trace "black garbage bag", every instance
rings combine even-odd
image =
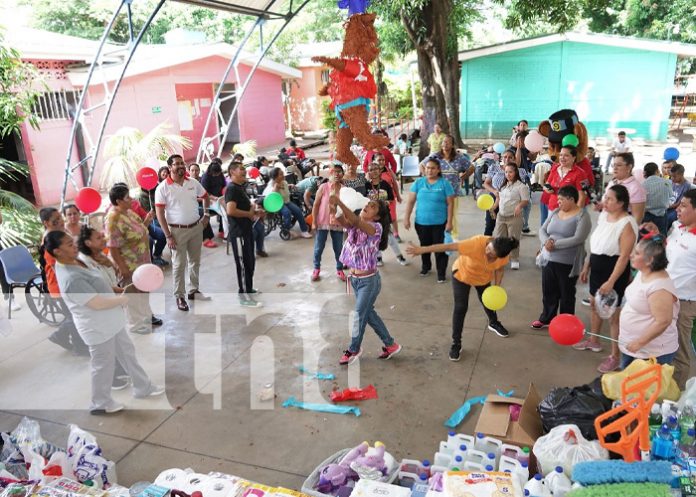
[[[565,424],[576,424],[584,437],[589,440],[594,440],[598,439],[594,426],[594,421],[597,416],[611,409],[612,401],[601,393],[601,389],[594,388],[592,384],[575,387],[554,388],[541,402],[537,408],[540,415],[544,432],[548,433],[554,427]]]

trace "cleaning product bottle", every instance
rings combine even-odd
[[[523,450],[519,447],[514,445],[508,444],[502,444],[501,449],[501,456],[505,456],[514,458],[519,460],[519,458],[524,456]]]
[[[491,452],[487,454],[484,466],[490,465],[491,466],[495,469],[498,467],[497,458],[495,453]]]
[[[453,457],[452,454],[443,452],[435,452],[434,459],[434,465],[439,466],[449,467],[451,465]]]
[[[680,451],[690,457],[694,457],[695,453],[694,448],[696,444],[696,430],[693,428],[689,428],[686,435],[682,434],[682,440],[679,445]]]
[[[685,405],[683,409],[679,418],[679,423],[681,432],[681,436],[680,441],[683,443],[689,444],[694,440],[688,436],[689,430],[694,429],[696,422],[696,415],[693,408],[689,405]]]
[[[484,467],[481,464],[470,461],[466,461],[462,469],[464,470],[473,471],[484,471]]]
[[[515,473],[520,481],[520,487],[524,487],[524,486],[529,479],[529,470],[527,462],[520,462],[519,467]]]
[[[680,431],[680,427],[677,416],[671,415],[667,417],[666,424],[669,429],[671,434],[674,441],[679,441],[681,435]]]
[[[522,455],[517,459],[521,462],[526,462],[528,466],[529,465],[530,459],[530,448],[528,447],[523,447],[522,449],[523,455]]]
[[[483,467],[485,466],[487,458],[487,453],[475,449],[467,450],[467,461],[475,463]]]
[[[674,458],[674,440],[672,436],[670,428],[667,424],[663,424],[655,436],[652,443],[652,449],[651,454],[653,459],[658,460],[670,460]]]
[[[502,442],[494,437],[487,436],[482,433],[477,433],[475,441],[475,449],[481,451],[485,453],[494,453],[497,461],[501,452]]]
[[[453,456],[455,457],[460,455],[465,462],[468,458],[468,446],[465,444],[460,444],[457,449],[454,453]]]
[[[653,439],[662,424],[662,416],[661,407],[659,403],[654,403],[651,409],[649,417],[649,435],[651,440]]]
[[[541,474],[537,473],[532,479],[531,478],[523,488],[529,492],[530,497],[551,497],[551,494],[549,490],[544,484]]]
[[[501,456],[498,469],[502,472],[509,471],[513,473],[517,470],[520,464],[518,460],[508,456],[504,455]]]
[[[571,489],[572,483],[564,473],[562,466],[557,466],[551,474],[545,477],[545,484],[551,492],[554,497],[564,497]]]
[[[421,463],[421,473],[425,473],[428,478],[430,475],[431,468],[431,464],[428,459],[424,459]]]
[[[449,467],[450,470],[456,470],[453,468],[457,468],[461,469],[464,465],[465,461],[464,460],[461,456],[457,455],[453,459]]]

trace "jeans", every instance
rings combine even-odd
[[[161,258],[164,249],[166,245],[166,238],[164,233],[159,224],[156,220],[153,220],[148,227],[148,231],[150,242],[150,246],[151,254],[153,258]]]
[[[253,231],[253,240],[255,243],[257,253],[258,252],[263,252],[264,250],[265,230],[264,223],[260,220],[253,224],[252,233]]]
[[[445,224],[437,225],[421,225],[415,222],[415,227],[421,246],[427,246],[444,243]],[[445,280],[448,263],[449,258],[447,254],[443,252],[435,253],[435,258],[438,280]],[[422,271],[430,271],[432,267],[431,257],[429,253],[421,255],[422,265]]]
[[[544,223],[548,217],[549,212],[548,207],[546,204],[540,202],[539,207],[540,205],[540,226],[543,226]]]
[[[677,214],[676,209],[667,209],[666,213],[665,214],[665,227],[668,232],[670,228],[671,228],[673,224],[677,219]]]
[[[361,278],[351,277],[350,282],[356,297],[355,315],[351,336],[351,343],[348,350],[356,354],[360,349],[366,328],[368,324],[372,327],[387,348],[394,344],[394,340],[389,333],[384,323],[375,310],[374,306],[381,289],[381,278],[378,272],[370,276]]]
[[[550,261],[542,269],[542,294],[543,310],[539,318],[542,323],[549,324],[554,317],[558,314],[560,306],[560,313],[567,314],[575,314],[576,286],[578,276],[572,277],[568,277],[572,269],[572,265]]]
[[[255,267],[254,242],[254,236],[252,231],[244,231],[241,236],[234,237],[230,237],[230,240],[235,261],[239,293],[248,293],[252,291],[253,287],[253,278]]]
[[[530,200],[527,204],[523,209],[523,219],[522,230],[529,230],[529,217],[531,210],[531,197]]]
[[[290,201],[289,203],[285,203],[280,212],[283,220],[283,227],[289,230],[292,222],[292,217],[294,216],[298,223],[302,232],[307,232],[308,228],[300,207]]]
[[[673,353],[665,354],[656,358],[657,363],[662,365],[665,364],[671,364],[676,354],[676,352]],[[620,369],[622,370],[629,366],[636,358],[626,354],[622,352],[621,355]]]
[[[469,295],[471,286],[458,280],[453,274],[452,280],[454,303],[452,321],[452,340],[454,345],[461,345],[461,341],[464,323],[468,308]],[[484,306],[483,307],[490,323],[498,322],[497,313]],[[483,306],[482,295],[485,289],[491,285],[487,284],[475,287],[479,300]]]
[[[336,270],[343,270],[344,266],[339,259],[343,245],[343,232],[330,230],[317,229],[314,246],[314,254],[313,259],[314,269],[320,269],[321,265],[321,259],[328,235],[330,234],[336,262]]]
[[[651,213],[646,211],[642,221],[643,223],[652,222],[657,226],[661,234],[666,235],[667,227],[666,219],[666,215],[661,216],[657,216]]]

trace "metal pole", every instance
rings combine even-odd
[[[129,32],[129,43],[132,43],[134,38],[134,33],[132,19],[132,10],[131,8],[132,0],[126,0],[127,4],[127,16]]]
[[[122,0],[119,6],[114,13],[102,36],[94,59],[91,64],[85,84],[81,93],[75,117],[72,124],[66,160],[66,167],[61,196],[61,202],[60,206],[62,210],[65,203],[65,197],[67,189],[68,177],[72,180],[74,186],[77,187],[70,170],[71,166],[71,161],[75,139],[87,91],[96,67],[99,63],[105,43],[123,6],[129,0]]]
[[[91,184],[96,165],[98,158],[102,140],[115,97],[121,84],[127,69],[131,61],[135,51],[146,31],[166,0],[159,0],[157,5],[141,29],[137,37],[131,45],[129,52],[124,62],[123,67],[114,87],[109,100],[96,142],[88,179],[88,184]]]
[[[262,24],[262,18],[258,17],[251,29],[247,32],[229,63],[225,71],[217,90],[206,121],[202,135],[197,156],[197,162],[201,162],[203,158],[203,152],[205,148],[205,142],[210,124],[216,111],[216,106],[218,105],[224,84],[241,53],[244,47],[258,25]],[[224,148],[224,140],[220,144],[220,149]]]
[[[289,13],[285,22],[275,34],[268,45],[261,54],[249,73],[245,82],[241,89],[236,96],[235,104],[230,114],[229,122],[231,123],[239,107],[242,98],[256,70],[267,53],[284,29],[296,15],[311,0],[306,0],[298,7],[297,11]],[[222,138],[221,143],[225,143],[226,138],[229,133],[229,126],[228,126]]]

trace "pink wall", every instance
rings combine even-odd
[[[176,85],[210,85],[210,103],[203,94],[187,95],[198,101],[193,117],[196,136],[201,137],[204,123],[212,102],[212,88],[218,81],[228,63],[228,59],[216,56],[139,75],[125,78],[116,97],[105,131],[105,138],[123,126],[136,127],[146,133],[162,122],[168,122],[171,126],[169,133],[181,134],[176,89]],[[27,128],[23,136],[31,171],[35,194],[39,205],[55,204],[60,201],[66,154],[71,123],[67,121],[52,121],[42,123],[40,132]],[[285,142],[285,130],[282,99],[282,77],[259,69],[250,83],[239,110],[240,134],[242,141],[254,139],[260,148]],[[85,121],[92,137],[96,139],[104,110],[99,108]],[[94,84],[88,92],[89,102],[98,102],[103,96],[103,86]],[[99,172],[105,160],[103,141],[100,156],[92,186],[99,186]],[[53,90],[63,86],[71,89],[68,79],[51,85]],[[240,78],[245,76],[251,68],[240,64]],[[183,154],[188,157],[196,156],[197,144],[196,148]],[[208,134],[213,134],[218,129],[215,121]],[[70,185],[67,198],[72,198],[75,192]],[[236,83],[233,70],[227,82]],[[91,147],[86,140],[87,151]]]
[[[302,79],[292,81],[291,85],[290,100],[290,107],[292,119],[292,126],[293,130],[304,131],[310,131],[322,128],[321,122],[322,118],[321,101],[329,98],[327,97],[320,97],[318,93],[323,84],[321,80],[321,73],[324,67],[301,67]]]

